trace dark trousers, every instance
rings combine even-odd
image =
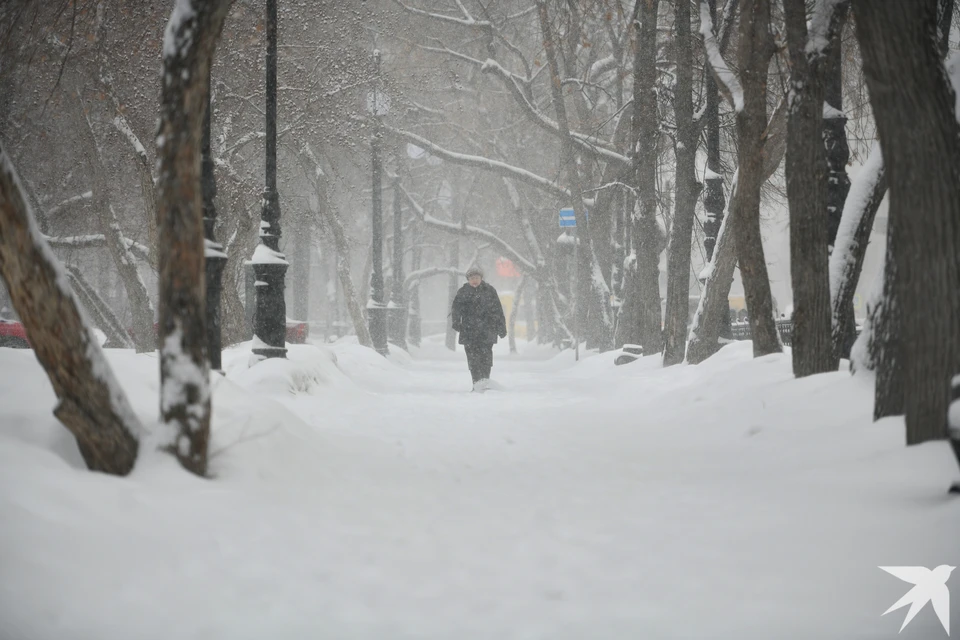
[[[464,349],[467,357],[468,366],[474,383],[482,379],[489,379],[490,374],[493,362],[492,345],[484,343],[469,343],[464,345]]]

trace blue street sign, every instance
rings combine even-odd
[[[568,227],[569,228],[576,228],[576,219],[574,209],[570,208],[565,208],[559,210],[559,226],[562,228]]]

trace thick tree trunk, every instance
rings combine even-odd
[[[697,130],[693,120],[692,75],[692,44],[690,20],[690,3],[686,0],[678,0],[675,6],[675,35],[677,80],[674,107],[677,122],[676,167],[676,205],[668,252],[668,273],[665,330],[664,367],[683,362],[685,356],[690,293],[689,289],[691,254],[691,240],[696,204],[701,189],[696,177]]]
[[[705,81],[706,104],[703,117],[706,123],[707,162],[705,176],[704,209],[707,217],[703,225],[704,233],[704,248],[709,262],[712,258],[723,219],[725,206],[722,171],[720,159],[719,94],[716,80],[713,73],[707,73]],[[712,22],[716,21],[716,0],[707,0]]]
[[[854,1],[858,36],[864,61],[864,70],[882,148],[890,189],[888,247],[896,273],[891,293],[900,318],[895,362],[881,361],[878,371],[877,406],[885,401],[879,380],[896,364],[901,376],[908,445],[945,437],[951,378],[960,368],[960,224],[960,131],[955,112],[955,96],[940,59],[936,37],[938,20],[938,0],[916,0],[910,3]]]
[[[860,277],[867,248],[876,215],[887,189],[887,184],[881,150],[879,144],[875,144],[845,199],[841,220],[830,259],[832,346],[835,356],[839,358],[850,357],[856,334],[855,319],[853,313],[853,300]]]
[[[824,95],[822,136],[826,154],[827,171],[825,176],[826,182],[826,195],[827,239],[829,250],[833,250],[846,199],[850,188],[850,182],[846,169],[850,156],[845,129],[846,119],[843,111],[842,70],[842,33],[849,9],[849,0],[841,0],[834,8],[833,18],[834,22],[828,35],[829,40],[821,63]],[[852,301],[850,311],[852,315]]]
[[[869,310],[867,334],[867,352],[865,360],[876,373],[874,420],[893,415],[902,415],[904,411],[904,381],[903,376],[904,364],[901,344],[902,314],[895,290],[899,277],[899,269],[896,261],[898,253],[896,246],[899,241],[897,237],[888,231],[887,247],[879,296],[874,300]]]
[[[763,181],[762,160],[763,136],[766,125],[767,76],[769,61],[775,49],[770,28],[770,0],[742,0],[738,54],[744,106],[736,116],[739,141],[738,215],[734,226],[741,277],[744,285],[754,357],[783,351],[773,315],[772,296],[762,242],[760,223],[760,192]]]
[[[634,148],[635,180],[638,196],[633,215],[632,233],[635,258],[634,284],[627,290],[635,295],[635,328],[625,333],[625,341],[642,344],[645,355],[662,352],[663,342],[659,280],[659,256],[663,248],[664,239],[657,223],[656,177],[658,132],[656,83],[657,35],[657,20],[659,0],[637,0],[634,11],[636,36],[634,63],[634,102],[632,128]]]
[[[737,262],[737,244],[733,227],[739,215],[740,204],[738,198],[738,173],[732,181],[730,197],[717,237],[717,242],[710,262],[705,269],[706,275],[704,288],[691,329],[687,351],[687,362],[698,364],[718,351],[728,340],[727,335],[730,321],[728,296]],[[763,137],[762,160],[762,176],[764,182],[770,178],[782,161],[786,145],[786,100],[781,100],[771,117]]]
[[[732,182],[730,198],[727,211],[723,217],[718,232],[711,260],[705,269],[706,275],[704,286],[694,317],[687,348],[687,361],[692,364],[699,364],[715,353],[729,340],[723,337],[725,330],[730,325],[729,312],[729,291],[732,284],[737,260],[736,238],[732,227],[735,223],[734,219],[738,214],[738,176],[735,175]]]
[[[187,470],[202,476],[207,472],[210,414],[209,363],[206,352],[206,309],[203,213],[201,191],[201,154],[202,122],[208,96],[210,68],[215,47],[232,0],[178,0],[167,26],[164,40],[160,119],[157,141],[159,176],[157,186],[160,286],[161,418],[174,432],[167,448]]]
[[[827,229],[823,214],[826,209],[826,160],[822,134],[823,86],[821,75],[822,56],[817,52],[808,53],[807,19],[804,0],[784,0],[785,24],[791,67],[786,164],[787,191],[790,214],[790,238],[791,280],[794,303],[792,335],[792,359],[794,376],[801,377],[836,370],[838,362],[831,345],[831,314],[828,266]]]
[[[67,282],[67,275],[55,258],[37,228],[18,177],[5,149],[0,146],[0,271],[13,304],[23,323],[36,357],[46,372],[59,402],[53,413],[75,437],[81,454],[89,469],[124,476],[132,469],[136,460],[141,426],[92,333],[84,323],[83,317]]]

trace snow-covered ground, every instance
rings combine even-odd
[[[145,451],[133,475],[119,479],[85,471],[73,440],[52,416],[53,394],[31,351],[0,349],[0,640],[362,639],[695,639],[728,640],[946,638],[929,604],[898,637],[905,610],[879,615],[910,588],[877,565],[960,565],[960,501],[945,494],[958,469],[945,442],[905,448],[902,419],[870,421],[872,380],[840,373],[793,380],[788,354],[752,360],[750,342],[732,344],[704,364],[661,369],[655,357],[615,368],[610,353],[583,359],[531,347],[516,357],[500,344],[492,376],[504,390],[472,395],[462,353],[450,354],[433,338],[419,350],[385,359],[348,341],[328,348],[293,345],[289,361],[266,361],[249,369],[249,348],[225,352],[226,378],[215,374],[213,480],[192,478],[166,455]],[[154,356],[111,350],[109,358],[144,422],[157,424],[158,362]],[[960,589],[954,589],[953,618],[960,621]]]

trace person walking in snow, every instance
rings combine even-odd
[[[487,390],[493,361],[492,346],[500,339],[507,335],[505,316],[499,297],[495,288],[483,280],[483,271],[475,266],[467,270],[466,275],[468,282],[462,286],[455,296],[452,306],[452,328],[459,333],[459,341],[464,347],[475,391]]]

